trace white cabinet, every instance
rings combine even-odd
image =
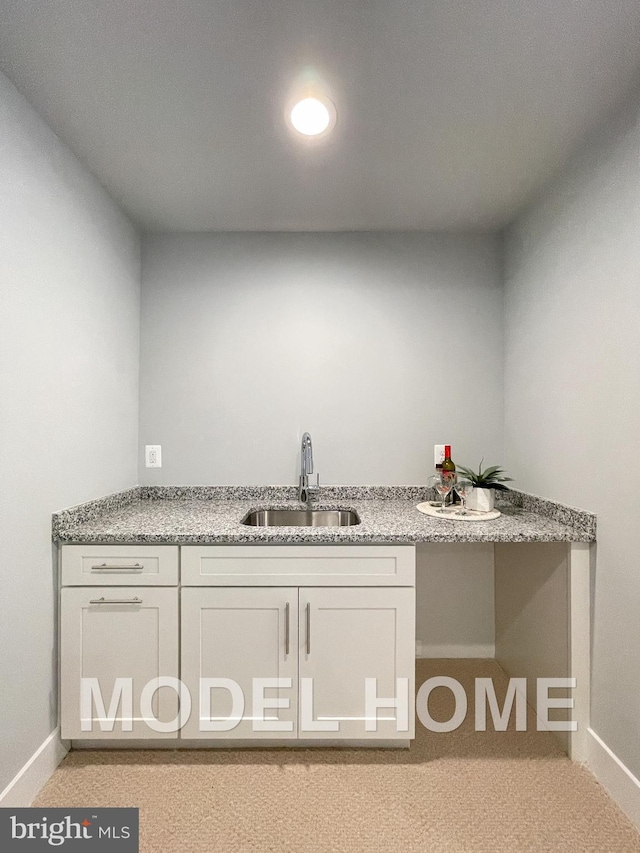
[[[181,736],[188,739],[255,739],[406,740],[414,736],[414,590],[409,588],[184,588],[182,595],[182,678],[192,694],[194,710]],[[406,724],[398,725],[395,708],[378,709],[376,730],[368,730],[366,723],[366,679],[376,679],[375,696],[389,700],[404,692]],[[268,707],[270,700],[280,701],[284,707]],[[215,686],[200,679],[217,679]],[[237,722],[244,708],[244,718]]]
[[[91,740],[177,738],[177,734],[154,731],[143,718],[141,699],[145,687],[154,679],[164,676],[179,677],[178,633],[178,589],[172,588],[106,586],[87,588],[64,588],[61,595],[61,732],[63,738]],[[177,692],[169,687],[162,687],[150,696],[149,710],[160,723],[170,723],[178,713]],[[99,722],[95,690],[98,686],[105,711],[115,718],[110,730],[103,731]],[[82,680],[87,688],[94,687],[88,708],[81,705]],[[91,729],[83,731],[83,721]],[[132,707],[127,707],[130,694]],[[122,691],[118,702],[117,697],[120,687]]]
[[[326,731],[301,732],[301,737],[315,739],[331,737],[338,739],[406,739],[414,737],[415,619],[415,593],[411,588],[301,588],[299,594],[300,620],[299,675],[303,686],[303,679],[312,679],[313,695],[313,718],[317,720],[339,720],[339,732],[331,734]],[[366,679],[375,679],[375,696],[382,699],[404,698],[405,723],[393,707],[369,710],[369,718],[376,726],[375,730],[366,730]],[[305,705],[311,711],[308,693]]]
[[[172,739],[175,744],[256,741],[288,742],[343,741],[407,741],[414,736],[415,556],[414,546],[304,545],[225,545],[183,546],[71,545],[62,547],[61,636],[61,728],[64,739],[106,741]],[[179,678],[191,698],[191,714],[182,728],[168,726],[185,707],[178,702]],[[175,679],[174,686],[153,687],[156,678]],[[376,681],[367,702],[367,680]],[[386,706],[396,698],[401,710]]]
[[[298,592],[296,588],[185,588],[182,592],[182,678],[192,694],[193,709],[190,720],[181,732],[184,738],[231,739],[288,739],[297,737],[298,621]],[[259,709],[253,705],[263,694],[266,701],[279,699],[286,707]],[[261,687],[256,679],[283,679],[279,687]],[[242,715],[243,719],[231,728],[222,728],[233,714]],[[270,721],[270,726],[256,729],[254,722],[255,714]],[[211,686],[200,679],[225,679],[226,686]],[[215,730],[202,731],[208,720],[214,720]],[[242,691],[242,705],[237,704],[240,700],[238,691]],[[207,709],[203,708],[203,703],[211,703]]]

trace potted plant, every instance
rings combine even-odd
[[[482,458],[477,472],[463,466],[458,465],[456,473],[471,481],[473,488],[467,497],[466,502],[469,509],[486,512],[490,511],[494,508],[495,496],[495,491],[506,491],[508,487],[503,484],[512,480],[512,478],[505,476],[503,470],[498,466],[491,466],[482,471],[483,460]]]

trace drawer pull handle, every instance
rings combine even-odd
[[[288,656],[290,652],[290,604],[288,601],[285,606],[285,655]]]
[[[137,605],[142,604],[142,599],[135,597],[131,599],[107,599],[104,597],[100,597],[102,598],[90,600],[89,603],[93,605],[112,604],[123,605],[128,604]]]
[[[310,604],[309,601],[306,605],[306,652],[308,656],[310,654],[311,644],[311,637],[310,614]]]
[[[91,571],[142,571],[144,568],[144,564],[124,565],[113,564],[109,565],[105,563],[97,565],[91,565]]]

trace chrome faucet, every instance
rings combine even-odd
[[[302,436],[301,453],[301,471],[299,481],[299,489],[298,493],[299,499],[302,503],[310,504],[312,492],[319,492],[319,473],[317,476],[317,481],[316,485],[310,485],[309,480],[309,475],[313,473],[313,455],[311,435],[306,431]]]

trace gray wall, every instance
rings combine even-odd
[[[506,242],[506,309],[505,422],[506,464],[524,490],[595,511],[598,515],[598,560],[595,592],[592,727],[633,773],[640,776],[640,561],[637,536],[638,522],[637,486],[640,478],[640,108],[636,104],[576,158],[565,173],[509,231]]]
[[[502,462],[502,297],[499,241],[495,237],[364,233],[318,234],[153,235],[143,240],[140,460],[141,483],[294,484],[298,475],[298,447],[303,430],[312,432],[316,466],[324,483],[422,483],[433,470],[433,443],[450,442],[458,462]],[[142,454],[144,444],[162,444],[163,469],[145,469]]]
[[[139,276],[139,241],[133,228],[98,185],[3,76],[0,74],[0,238],[2,310],[0,314],[0,516],[2,527],[0,548],[0,791],[56,727],[54,656],[55,581],[52,572],[51,512],[126,487],[135,483],[138,418]]]

